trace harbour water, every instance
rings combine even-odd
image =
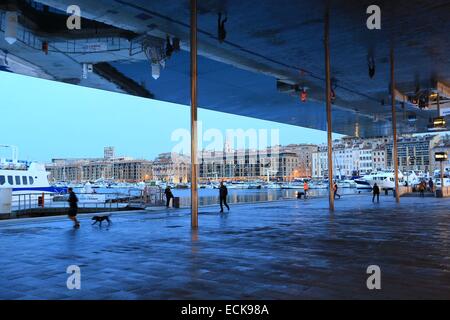
[[[256,202],[273,201],[285,199],[291,199],[296,198],[297,192],[303,192],[303,189],[228,189],[228,203],[232,204],[239,203],[249,203]],[[201,206],[218,204],[219,198],[218,189],[199,189],[199,205]],[[180,203],[181,207],[190,207],[190,189],[175,189],[172,190],[175,197],[180,197]],[[321,197],[328,197],[328,189],[316,189],[308,191],[308,196],[316,198]],[[342,188],[337,192],[341,195],[350,195],[358,193],[357,188]]]

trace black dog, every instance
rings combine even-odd
[[[92,217],[92,220],[96,221],[91,225],[94,225],[98,223],[98,221],[100,226],[101,226],[103,221],[105,221],[105,219],[108,223],[109,226],[111,224],[111,220],[109,219],[109,215],[104,215],[106,216],[96,216]]]

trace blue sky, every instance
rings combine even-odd
[[[103,146],[116,146],[116,154],[138,158],[152,159],[160,153],[171,151],[177,143],[171,139],[173,132],[178,129],[189,130],[189,107],[99,90],[86,88],[50,81],[27,77],[0,71],[1,116],[0,135],[0,145],[15,145],[19,147],[19,158],[25,160],[48,161],[53,158],[72,157],[103,157]],[[218,129],[225,135],[226,129],[268,129],[278,129],[281,144],[298,143],[321,143],[326,141],[326,132],[232,115],[201,109],[198,116],[202,122],[203,132],[209,129]],[[1,154],[6,154],[4,149]]]

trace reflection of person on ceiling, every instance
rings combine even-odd
[[[223,43],[225,41],[227,33],[225,28],[225,24],[227,21],[227,17],[225,17],[222,21],[222,13],[219,13],[218,18],[218,39],[220,43]]]

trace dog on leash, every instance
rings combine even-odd
[[[100,227],[102,224],[102,222],[106,220],[108,223],[109,226],[111,223],[111,221],[109,217],[110,217],[109,215],[105,215],[103,216],[100,215],[92,217],[92,220],[94,220],[94,223],[91,225],[94,225],[98,223],[99,223]]]

